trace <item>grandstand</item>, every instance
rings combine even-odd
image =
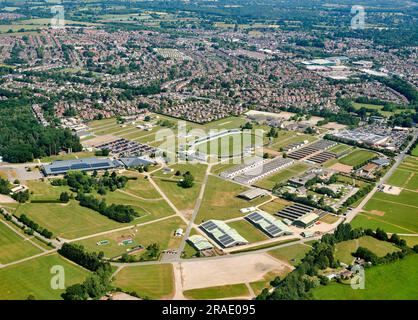
[[[291,230],[281,221],[277,219],[273,216],[263,211],[256,211],[246,216],[245,218],[254,225],[269,236],[273,238],[276,237],[293,234]]]
[[[65,174],[69,171],[83,171],[106,170],[114,169],[124,166],[121,162],[117,160],[105,159],[101,159],[92,157],[90,158],[86,158],[73,160],[69,160],[55,161],[48,165],[42,165],[41,169],[45,176],[60,175]]]
[[[248,244],[248,241],[244,238],[234,229],[228,226],[225,222],[217,220],[210,220],[201,224],[200,227],[201,228],[218,243],[225,248],[229,248],[235,246],[241,245]]]

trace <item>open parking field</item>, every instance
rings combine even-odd
[[[401,260],[389,264],[374,266],[366,270],[366,285],[364,290],[353,290],[349,284],[344,284],[332,283],[326,286],[320,286],[312,290],[313,295],[315,299],[348,300],[365,300],[418,299],[418,292],[416,289],[418,286],[418,273],[415,271],[418,264],[418,255],[415,254]]]
[[[62,237],[66,239],[71,239],[112,229],[125,226],[127,225],[116,222],[94,211],[84,207],[82,207],[75,201],[71,201],[67,204],[53,203],[28,203],[20,205],[16,212],[17,215],[25,214],[31,219],[43,227],[48,229],[56,236]]]
[[[247,201],[237,197],[241,193],[247,190],[247,188],[229,181],[214,176],[210,176],[208,182],[201,207],[198,215],[196,221],[199,224],[204,221],[211,219],[225,220],[242,216],[239,209],[251,206],[255,206],[269,200],[265,197],[251,201]]]
[[[173,269],[171,264],[161,264],[163,265],[140,266],[124,267],[116,276],[113,285],[129,292],[135,291],[141,298],[158,299],[169,299],[173,294],[174,288]]]
[[[51,287],[51,278],[52,276],[50,271],[53,266],[59,265],[64,267],[65,275],[65,286],[67,287],[77,283],[82,283],[88,274],[88,271],[70,262],[56,254],[44,256],[15,265],[0,269],[0,299],[14,299],[25,300],[29,295],[33,295],[38,300],[54,300],[59,299],[64,290],[53,290]]]
[[[179,244],[181,238],[174,236],[174,233],[177,228],[185,228],[184,221],[177,217],[173,217],[159,222],[137,227],[133,226],[132,228],[126,230],[114,232],[108,234],[82,240],[76,243],[83,245],[87,250],[96,252],[103,251],[106,257],[113,258],[123,254],[129,249],[141,245],[145,247],[153,243],[158,243],[161,250],[172,248],[176,248]],[[127,238],[131,238],[134,242],[129,245],[121,245],[120,243]],[[106,245],[97,245],[98,241],[106,240],[110,243]],[[140,256],[146,251],[144,250],[138,254]]]
[[[1,221],[0,222],[0,264],[7,264],[11,262],[26,258],[42,252],[41,250],[17,234]]]
[[[361,164],[370,159],[371,159],[376,156],[376,154],[370,151],[362,150],[357,149],[339,160],[340,163],[351,166],[355,166]]]
[[[277,183],[281,183],[285,182],[291,178],[302,174],[308,169],[310,168],[310,166],[304,163],[297,163],[285,169],[278,172],[278,173],[274,174],[256,182],[255,186],[266,189],[271,190],[276,184]]]

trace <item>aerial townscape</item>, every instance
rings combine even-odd
[[[0,300],[248,300],[326,300],[418,300],[418,2],[403,0],[215,0],[9,0],[0,2]]]

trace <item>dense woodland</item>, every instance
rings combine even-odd
[[[81,151],[82,147],[78,138],[71,133],[71,131],[53,127],[43,127],[36,119],[31,109],[28,99],[13,97],[9,97],[9,99],[0,101],[0,121],[1,125],[0,132],[0,156],[2,156],[4,161],[15,163],[27,162],[37,158],[58,154],[61,150],[71,148],[75,152]]]

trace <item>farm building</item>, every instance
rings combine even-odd
[[[200,235],[191,235],[187,240],[196,250],[200,251],[209,250],[213,249],[213,245],[204,237]]]
[[[253,200],[257,198],[262,197],[268,194],[266,191],[261,189],[255,188],[256,189],[251,189],[244,192],[240,194],[239,195],[238,197],[242,198],[249,201]]]
[[[319,220],[319,216],[315,213],[311,212],[297,219],[293,222],[293,225],[299,227],[303,228],[307,228],[311,226],[316,222]]]
[[[281,221],[277,219],[273,216],[263,211],[256,211],[246,216],[245,218],[254,225],[269,236],[273,238],[276,237],[293,234],[291,230]]]
[[[244,238],[234,229],[228,226],[225,222],[217,220],[210,220],[201,224],[200,227],[224,248],[227,248],[240,245],[248,244],[248,241]]]

